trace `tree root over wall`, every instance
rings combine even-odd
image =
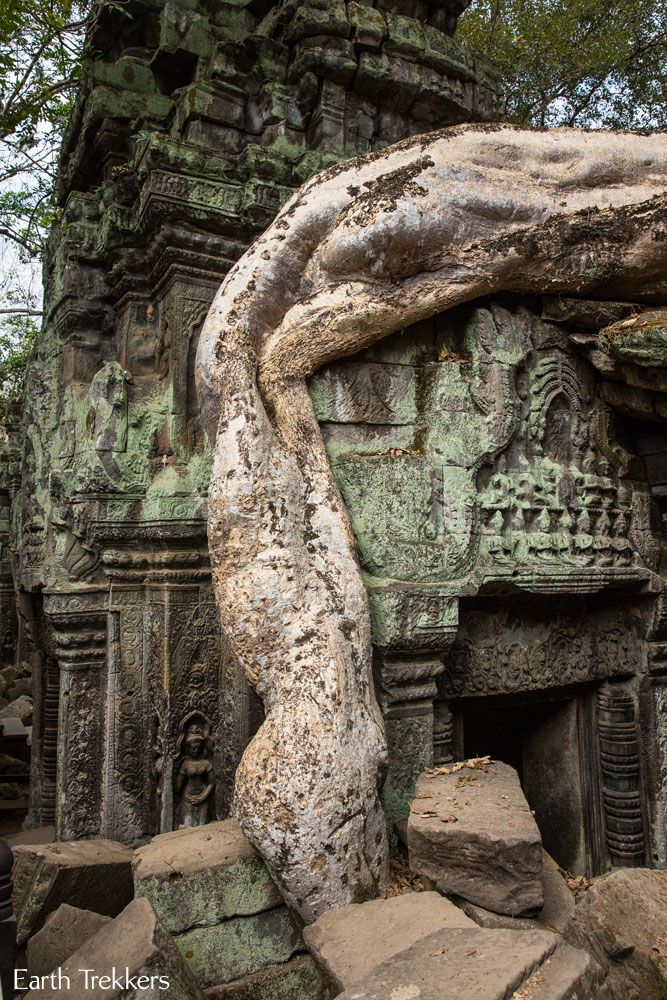
[[[565,130],[526,131],[507,126],[471,126],[441,130],[329,169],[303,186],[230,273],[215,298],[203,330],[197,361],[198,396],[215,451],[210,495],[209,542],[222,625],[253,687],[264,700],[267,718],[245,753],[236,776],[235,810],[245,833],[263,856],[286,897],[308,923],[328,908],[375,895],[388,881],[388,849],[378,790],[387,759],[382,723],[372,686],[370,616],[348,517],[335,484],[306,387],[306,379],[323,364],[358,351],[398,329],[461,303],[504,290],[663,302],[667,299],[667,137]]]

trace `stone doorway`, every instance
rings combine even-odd
[[[557,862],[571,872],[592,877],[614,868],[646,865],[649,847],[645,835],[650,826],[650,795],[647,790],[648,764],[642,761],[641,719],[645,697],[634,680],[619,678],[537,690],[459,698],[435,703],[435,728],[438,733],[443,719],[447,720],[448,740],[441,746],[434,744],[436,762],[488,755],[515,767],[542,835],[545,848]]]
[[[599,784],[590,723],[591,690],[578,693],[553,692],[543,698],[488,698],[470,700],[460,706],[460,726],[464,758],[488,755],[509,764],[517,770],[526,796],[540,829],[545,849],[563,867],[577,874],[598,874],[606,868],[604,852],[595,831],[600,828],[600,815],[592,815],[592,805],[600,797],[586,794]]]

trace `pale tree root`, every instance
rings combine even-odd
[[[663,302],[667,299],[667,137],[472,126],[442,130],[324,172],[304,186],[230,273],[216,297],[204,327],[196,364],[201,409],[215,448],[209,519],[209,544],[222,625],[249,680],[265,702],[266,720],[244,754],[236,779],[235,810],[245,834],[260,851],[289,902],[310,922],[327,908],[374,895],[387,883],[388,850],[378,789],[387,758],[382,723],[372,686],[369,612],[349,522],[331,472],[304,381],[324,363],[356,352],[402,327],[466,301],[504,290]]]

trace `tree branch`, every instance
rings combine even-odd
[[[43,316],[43,310],[39,310],[26,307],[17,307],[15,308],[0,308],[0,315],[21,315],[39,317]]]

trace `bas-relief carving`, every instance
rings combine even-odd
[[[175,828],[204,826],[213,817],[211,807],[215,784],[213,757],[213,744],[210,721],[200,713],[192,712],[181,722],[181,734],[177,740],[174,788],[176,797],[175,820]]]
[[[592,372],[572,351],[562,330],[544,323],[522,306],[511,312],[496,306],[477,310],[440,351],[440,359],[419,367],[404,366],[397,378],[388,363],[372,414],[385,402],[393,423],[400,419],[412,429],[412,443],[405,448],[369,449],[329,443],[335,474],[349,510],[368,578],[432,584],[454,581],[453,594],[508,578],[530,590],[538,578],[557,589],[594,589],[615,574],[637,578],[656,567],[655,539],[649,523],[651,501],[648,486],[630,477],[632,459],[614,439],[606,406],[595,395]],[[351,363],[349,377],[340,363],[332,377],[321,376],[312,391],[323,421],[368,422],[368,395],[362,395],[356,412],[351,406],[351,387],[364,382],[357,363]],[[404,404],[419,397],[418,413]]]
[[[550,604],[529,616],[521,604],[514,603],[511,608],[498,607],[500,602],[494,601],[495,609],[479,605],[465,614],[451,653],[446,659],[440,686],[444,696],[459,698],[536,691],[637,673],[642,669],[642,642],[636,618],[628,608],[596,611],[577,601],[561,600]]]
[[[462,749],[452,709],[460,698],[521,695],[639,675],[645,669],[646,643],[642,616],[630,599],[584,610],[581,598],[568,603],[567,594],[595,594],[616,580],[641,592],[658,565],[659,543],[651,494],[640,463],[617,434],[617,419],[598,396],[595,373],[574,350],[565,330],[540,320],[525,307],[489,306],[432,326],[431,350],[410,356],[410,330],[373,350],[372,361],[337,362],[312,379],[310,389],[338,483],[348,506],[370,592],[374,641],[382,650],[411,650],[415,686],[421,650],[438,651],[445,661],[433,710],[408,698],[383,704],[390,754],[383,804],[391,821],[405,814],[404,792],[410,789],[415,761],[446,762]],[[612,864],[635,864],[643,857],[642,786],[637,766],[626,789],[604,750],[598,782],[608,855]],[[606,684],[599,695],[599,743],[626,748],[625,727],[613,715],[622,695]],[[526,615],[508,599],[474,599],[475,593],[500,593],[509,589],[554,595],[538,614]],[[385,660],[379,671],[380,690],[389,683],[390,669]],[[458,633],[456,607],[465,596]],[[364,428],[375,426],[373,439]]]
[[[102,676],[100,669],[64,671],[61,680],[60,693],[67,710],[66,715],[61,714],[58,730],[61,735],[58,770],[61,775],[60,801],[56,803],[56,823],[60,839],[90,838],[96,835],[100,826],[100,782],[102,767],[101,733],[91,726],[91,721],[98,717],[101,708]]]

